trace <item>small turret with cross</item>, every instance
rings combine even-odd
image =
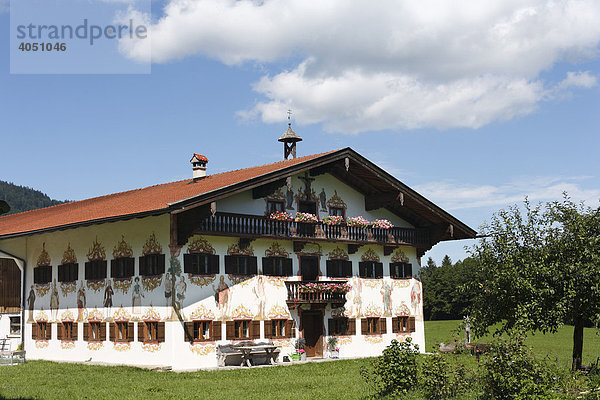
[[[296,143],[303,139],[293,131],[291,127],[291,117],[292,111],[288,109],[288,128],[286,132],[277,140],[284,143],[284,159],[287,160],[291,153],[292,158],[296,158]]]

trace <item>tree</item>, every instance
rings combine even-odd
[[[583,328],[585,320],[597,320],[600,315],[600,208],[596,209],[574,204],[566,195],[562,202],[554,202],[532,207],[526,198],[523,211],[516,206],[500,211],[493,216],[490,224],[482,227],[483,238],[469,250],[476,261],[475,279],[469,287],[474,296],[471,314],[474,329],[477,336],[486,333],[493,324],[501,324],[495,333],[506,332],[515,328],[526,331],[554,332],[564,323],[574,323],[573,350],[573,369],[580,369],[583,346]]]

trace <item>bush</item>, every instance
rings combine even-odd
[[[523,345],[523,337],[518,334],[513,334],[507,339],[498,339],[491,344],[489,354],[483,359],[484,369],[482,379],[482,388],[486,398],[499,400],[542,399],[549,398],[552,380],[552,375],[549,366],[535,359],[530,349]]]
[[[435,400],[451,398],[465,391],[469,386],[469,379],[467,379],[465,369],[461,362],[452,364],[448,361],[450,355],[434,354],[425,358],[423,362],[421,382],[424,392],[427,399]]]
[[[373,371],[361,369],[361,374],[368,384],[372,385],[378,395],[401,395],[405,394],[410,390],[416,387],[417,383],[417,365],[418,345],[413,345],[411,337],[401,343],[394,339],[389,346],[384,349],[383,354],[372,361]]]

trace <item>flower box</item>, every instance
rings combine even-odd
[[[390,229],[394,227],[394,225],[389,221],[385,219],[377,219],[370,225],[374,228],[385,229]]]
[[[352,217],[347,219],[347,225],[353,227],[368,227],[370,224],[370,222],[361,216],[356,216],[358,217]]]
[[[269,217],[269,218],[273,220],[284,221],[292,221],[293,219],[292,215],[286,212],[278,211],[274,211],[276,212],[271,213]]]
[[[322,292],[332,294],[346,294],[351,290],[351,286],[347,283],[325,283],[312,282],[301,285],[298,290],[302,293],[320,293]]]
[[[344,224],[344,218],[341,216],[328,216],[324,218],[323,217],[322,221],[324,224],[329,225],[340,225]]]
[[[297,222],[308,223],[318,223],[318,218],[315,214],[307,213],[297,212],[295,218],[293,219]]]

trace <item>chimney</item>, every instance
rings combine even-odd
[[[206,156],[200,154],[194,153],[190,161],[192,163],[193,175],[193,179],[196,180],[204,178],[206,175],[206,167],[208,160]]]

